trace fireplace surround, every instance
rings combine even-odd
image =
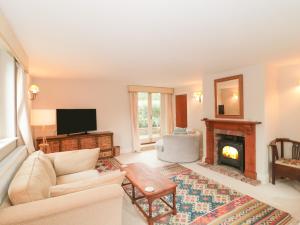
[[[222,164],[227,165],[234,167],[238,169],[243,173],[244,171],[244,137],[240,136],[222,134],[218,134],[218,143],[217,147],[218,153],[218,161],[217,159],[218,164]]]
[[[206,125],[206,155],[205,162],[209,164],[214,164],[216,160],[215,151],[215,141],[216,137],[215,132],[217,130],[221,130],[227,133],[238,133],[244,137],[244,158],[245,156],[244,165],[244,176],[256,180],[257,176],[256,171],[256,125],[261,124],[261,122],[259,122],[236,120],[211,119],[204,118],[203,120]]]

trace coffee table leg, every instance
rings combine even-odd
[[[136,203],[135,202],[135,188],[133,184],[132,185],[132,204]]]
[[[176,215],[177,214],[176,203],[176,188],[175,191],[173,193],[173,215]]]
[[[149,212],[148,223],[149,225],[153,225],[152,214],[152,200],[148,200],[149,208]]]

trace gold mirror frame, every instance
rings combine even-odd
[[[243,75],[241,74],[239,75],[237,75],[223,78],[214,80],[215,98],[215,117],[218,118],[222,118],[239,119],[243,119],[244,117],[244,104],[243,85]],[[218,84],[219,83],[227,81],[231,81],[229,80],[238,80],[239,88],[239,100],[240,114],[238,115],[226,115],[218,114],[218,106],[217,99],[218,101],[217,95],[218,97],[218,92],[217,88]]]

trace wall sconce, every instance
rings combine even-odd
[[[234,101],[238,101],[239,97],[238,94],[233,94],[232,99]]]
[[[37,85],[33,84],[32,84],[29,89],[30,96],[30,100],[35,100],[37,95],[40,91],[39,87]]]
[[[196,91],[198,92],[193,92],[193,98],[197,101],[201,103],[202,103],[203,99],[203,93],[200,91]]]
[[[295,89],[299,94],[300,92],[300,80],[297,81],[297,87],[296,85]]]

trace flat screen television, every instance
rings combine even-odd
[[[89,131],[93,131],[97,130],[97,128],[96,109],[58,109],[56,110],[57,130],[57,134],[67,134],[82,133],[86,133]]]

